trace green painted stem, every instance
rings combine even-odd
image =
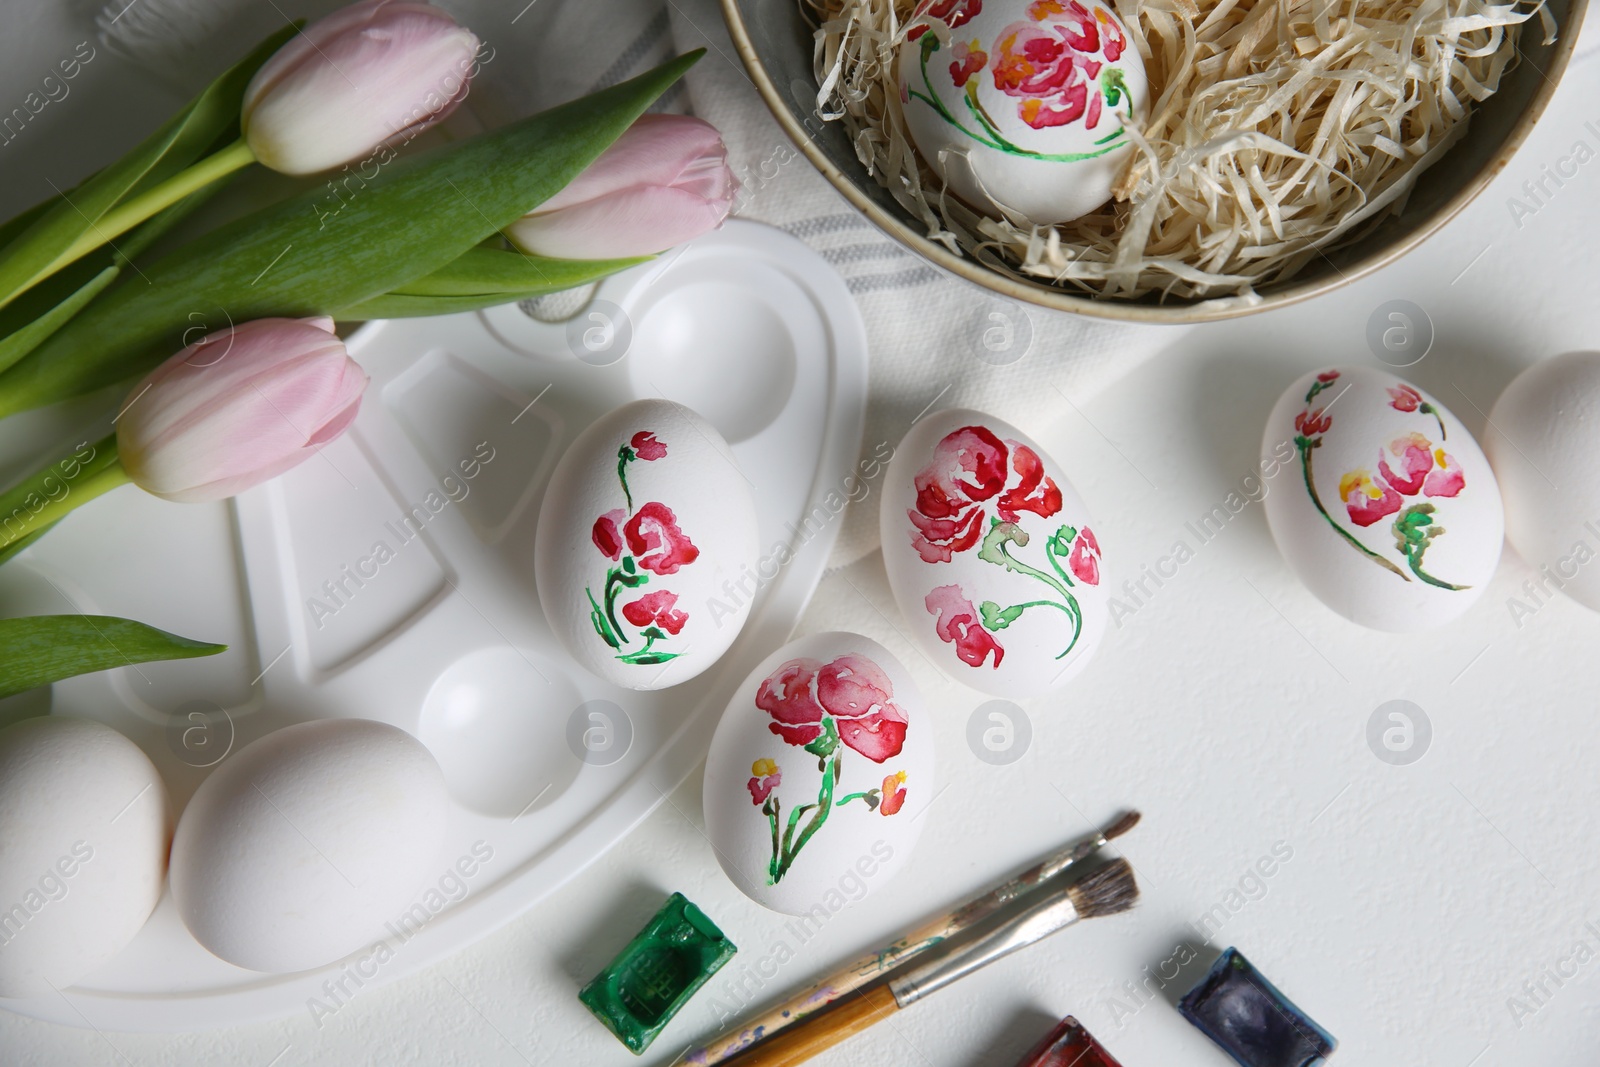
[[[242,138],[210,156],[202,159],[161,184],[119,205],[102,216],[46,268],[33,277],[23,288],[28,288],[97,248],[107,244],[129,230],[200,189],[254,162],[256,157]]]
[[[1324,507],[1314,486],[1312,473],[1311,454],[1312,444],[1308,438],[1301,437],[1296,441],[1301,455],[1304,482],[1314,505],[1331,528],[1353,547],[1361,553],[1405,580],[1410,581],[1409,577],[1392,562],[1368,548],[1335,521]]]

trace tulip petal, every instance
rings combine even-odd
[[[310,26],[264,65],[247,88],[242,121],[247,141],[260,162],[285,174],[308,174],[331,169],[444,118],[465,97],[479,40],[440,9],[424,4],[378,0],[350,7]]]
[[[295,320],[267,318],[212,335],[176,354],[139,385],[118,420],[119,455],[131,478],[149,493],[176,501],[220,500],[287,470],[342,433],[356,417],[367,379],[337,338],[314,324]]]
[[[617,258],[661,252],[716,228],[726,216],[731,201],[709,200],[691,191],[667,187],[639,186],[546,214],[542,212],[523,217],[505,231],[517,247],[534,254],[556,258],[579,259]]]
[[[701,119],[677,115],[645,115],[636,120],[599,158],[559,192],[538,206],[541,213],[559,210],[642,186],[663,186],[687,188],[710,200],[731,199],[733,179],[726,167],[726,148],[716,127]]]

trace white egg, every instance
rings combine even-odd
[[[327,964],[387,937],[386,923],[400,920],[425,884],[440,872],[449,806],[443,775],[427,749],[403,730],[374,720],[340,719],[307,722],[277,730],[242,748],[215,769],[192,797],[179,822],[172,847],[171,884],[180,915],[194,937],[215,955],[242,968],[273,973],[305,970]]]
[[[1481,594],[1498,563],[1504,531],[1501,495],[1488,461],[1462,423],[1436,399],[1387,372],[1365,367],[1345,367],[1306,374],[1283,394],[1268,417],[1261,453],[1284,467],[1264,506],[1274,539],[1294,573],[1325,605],[1356,623],[1377,630],[1405,633],[1439,625],[1461,615]]]
[[[1063,685],[1085,665],[1102,638],[1107,618],[1100,545],[1084,504],[1056,462],[1025,435],[1003,421],[969,410],[946,410],[927,416],[911,429],[896,450],[886,477],[879,519],[884,561],[895,599],[927,656],[955,679],[984,692],[1013,699],[1043,693]]]
[[[1148,87],[1143,62],[1125,26],[1108,3],[1091,0],[924,0],[897,58],[902,107],[909,132],[921,156],[960,198],[988,213],[995,203],[1040,225],[1070,221],[1104,204],[1135,149],[1129,127],[1140,129],[1146,115]]]
[[[1593,610],[1600,610],[1600,566],[1593,565],[1600,545],[1600,413],[1600,352],[1573,352],[1545,359],[1524,370],[1507,386],[1490,413],[1485,449],[1498,479],[1505,507],[1507,536],[1528,565],[1538,572],[1532,597],[1517,600],[1530,611],[1557,589]]]
[[[664,400],[637,400],[602,416],[575,439],[554,471],[541,507],[535,545],[536,584],[548,623],[571,655],[601,678],[630,689],[655,690],[698,676],[728,649],[748,617],[755,590],[758,529],[751,487],[726,442],[712,425],[690,409]]]
[[[703,798],[707,833],[724,871],[740,890],[769,909],[822,921],[882,886],[906,863],[922,829],[922,813],[938,793],[931,724],[911,675],[881,645],[861,635],[833,631],[797,639],[766,658],[738,688],[720,721],[707,756]]]
[[[0,731],[0,997],[45,996],[70,985],[118,953],[140,930],[160,898],[171,828],[169,799],[152,763],[135,744],[108,726],[89,720],[53,715],[23,720]]]

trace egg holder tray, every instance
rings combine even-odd
[[[208,659],[138,665],[68,680],[0,704],[9,715],[48,709],[103,720],[136,741],[159,767],[177,811],[228,753],[279,727],[312,718],[357,717],[386,721],[416,734],[440,761],[453,801],[440,877],[391,928],[389,959],[376,961],[370,948],[316,971],[275,976],[242,970],[209,954],[186,931],[167,891],[143,930],[115,959],[58,997],[0,1001],[6,1009],[75,1026],[128,1031],[192,1030],[301,1013],[327,981],[353,969],[362,988],[422,969],[503,925],[582,870],[645,818],[703,757],[723,706],[751,668],[789,636],[824,569],[838,526],[837,503],[858,456],[868,383],[865,328],[842,278],[801,242],[771,227],[738,220],[658,260],[605,280],[586,309],[566,323],[541,323],[513,305],[432,319],[368,323],[347,340],[372,382],[352,431],[292,472],[225,503],[177,506],[127,488],[81,510],[0,572],[0,612],[9,615],[78,612],[124,615],[194,638],[228,642],[228,652]],[[664,397],[696,409],[723,433],[754,489],[762,558],[750,619],[726,655],[699,677],[669,690],[637,694],[594,679],[563,652],[542,616],[534,586],[532,540],[544,488],[564,448],[594,417],[637,397]],[[0,431],[0,448],[17,455],[42,438],[70,445],[61,413],[35,413]],[[780,544],[793,558],[778,568]]]

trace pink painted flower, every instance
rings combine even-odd
[[[667,505],[653,501],[644,504],[626,523],[623,530],[628,549],[635,557],[639,567],[663,576],[675,573],[698,558],[699,550],[678,526],[675,514]]]
[[[1101,54],[1100,22],[1077,0],[1037,0],[1029,9],[1033,21],[1017,22],[1003,29],[995,39],[992,69],[995,88],[1019,100],[1018,115],[1034,130],[1067,125],[1083,118],[1085,129],[1095,129],[1102,109],[1102,99],[1097,82],[1103,63],[1094,57]]]
[[[519,249],[537,255],[571,259],[602,259],[655,254],[718,228],[730,211],[738,185],[727,163],[727,150],[715,126],[690,116],[650,114],[640,118],[597,159],[564,188],[504,231]]]
[[[936,19],[943,22],[952,29],[958,28],[982,12],[983,0],[926,0],[915,12],[914,18],[923,19]],[[929,26],[925,23],[911,28],[907,35],[907,40],[918,40],[927,30]]]
[[[1380,452],[1379,461],[1379,473],[1388,484],[1403,495],[1409,496],[1418,494],[1422,489],[1425,477],[1432,468],[1434,461],[1430,442],[1421,434],[1411,433],[1392,442],[1389,447],[1389,457]],[[1398,458],[1400,470],[1396,471],[1389,461],[1390,455]]]
[[[291,469],[340,436],[356,418],[368,379],[333,331],[332,319],[260,319],[212,333],[176,353],[135,387],[117,425],[118,456],[130,479],[151,494],[173,501],[200,502],[227,498]]]
[[[924,562],[949,562],[954,554],[974,547],[983,533],[984,503],[1003,491],[1007,476],[1007,455],[1005,447],[993,433],[983,427],[973,426],[959,429],[945,436],[935,447],[928,464],[914,477],[915,507],[907,513],[915,528],[911,540]]]
[[[991,651],[994,655],[993,667],[998,668],[1005,652],[991,634],[982,627],[978,611],[957,585],[935,587],[925,598],[925,608],[937,617],[935,629],[941,640],[952,643],[959,658],[973,668],[982,666]]]
[[[1464,487],[1464,473],[1457,460],[1440,449],[1435,449],[1434,454],[1436,468],[1428,474],[1423,483],[1423,491],[1426,496],[1448,498],[1457,496]]]
[[[1324,414],[1325,409],[1319,408],[1313,410],[1304,410],[1294,418],[1294,426],[1297,432],[1306,437],[1313,437],[1326,432],[1331,426],[1331,417]]]
[[[764,803],[775,788],[781,784],[781,771],[776,761],[769,758],[761,758],[752,763],[752,776],[746,784],[751,795],[753,804],[760,805]]]
[[[1325,384],[1333,382],[1339,378],[1340,372],[1336,370],[1322,371],[1315,376],[1317,381]]]
[[[885,672],[863,656],[843,655],[824,665],[816,659],[799,658],[785,662],[758,686],[755,704],[774,719],[768,729],[791,745],[808,745],[824,734],[824,717],[831,717],[837,735],[844,744],[879,764],[901,752],[909,723],[902,709],[892,703],[892,685]]]
[[[905,771],[898,771],[885,776],[881,786],[881,797],[878,808],[879,815],[891,816],[899,812],[903,807],[907,793],[903,785],[907,776]]]
[[[1019,476],[1018,483],[1001,495],[997,501],[997,511],[1003,522],[1017,522],[1019,511],[1028,511],[1047,518],[1060,511],[1063,501],[1061,491],[1053,480],[1045,476],[1042,462],[1033,450],[1016,442],[1006,441],[1010,448],[1013,468]]]
[[[1073,543],[1068,562],[1069,568],[1078,579],[1089,585],[1098,585],[1100,578],[1100,568],[1101,552],[1094,534],[1085,526],[1079,532]]]
[[[447,116],[466,96],[480,41],[441,8],[406,0],[369,0],[343,8],[308,25],[261,66],[245,89],[240,123],[247,143],[257,160],[282,173],[302,176],[355,161],[379,145],[402,141]]]
[[[819,702],[835,719],[840,738],[845,744],[878,763],[899,754],[905,739],[908,723],[903,710],[892,703],[893,684],[880,667],[865,657],[847,654],[836,658],[821,669],[816,679]]]
[[[821,735],[824,712],[814,693],[815,679],[822,666],[821,661],[810,658],[795,658],[782,664],[760,684],[755,700],[756,706],[770,715],[774,721],[769,724],[769,730],[791,745],[806,745]]]
[[[1044,475],[1042,460],[1030,449],[1014,442],[1003,442],[984,426],[966,426],[947,434],[934,448],[928,464],[914,477],[915,507],[906,513],[914,526],[910,540],[921,558],[928,563],[949,562],[955,554],[976,546],[985,531],[986,503],[993,500],[1000,520],[1015,523],[1021,510],[1048,517],[1061,510],[1062,494],[1054,481]],[[1006,489],[1014,470],[1017,480]]]
[[[1361,527],[1369,527],[1382,519],[1399,511],[1403,503],[1401,495],[1388,485],[1376,482],[1366,470],[1357,470],[1346,473],[1341,479],[1339,487],[1340,497],[1345,503],[1351,520]]]
[[[667,448],[665,444],[657,440],[653,432],[647,431],[639,431],[633,435],[630,441],[630,446],[638,458],[645,461],[653,461],[663,458],[667,455]]]
[[[1423,403],[1422,395],[1415,389],[1409,385],[1403,383],[1396,387],[1389,387],[1387,390],[1392,399],[1390,404],[1395,410],[1403,412],[1416,412]]]
[[[672,636],[679,633],[689,617],[685,612],[676,609],[677,594],[666,590],[651,591],[622,607],[622,613],[629,623],[640,629],[656,624]]]
[[[620,557],[623,546],[620,524],[626,520],[626,512],[619,508],[608,512],[596,519],[591,532],[592,541],[602,554],[614,561]]]
[[[987,54],[978,46],[979,42],[975,40],[970,44],[959,41],[954,42],[952,48],[954,59],[949,68],[954,85],[959,88],[965,87],[971,77],[981,72],[987,64],[988,60]]]

